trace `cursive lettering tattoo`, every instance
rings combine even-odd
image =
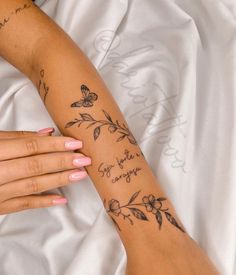
[[[40,77],[38,85],[38,89],[39,93],[42,98],[45,104],[47,96],[49,91],[49,87],[48,86],[44,80],[44,77],[45,73],[44,69],[41,69],[40,72]]]
[[[140,189],[139,191],[134,193],[129,200],[127,204],[121,205],[117,199],[112,199],[108,201],[108,207],[106,207],[106,200],[104,200],[104,206],[107,212],[119,230],[121,231],[121,229],[117,222],[114,218],[117,217],[121,217],[132,225],[134,224],[133,219],[134,218],[144,221],[149,221],[147,214],[153,214],[155,217],[160,231],[163,223],[163,215],[167,221],[181,231],[184,232],[186,231],[179,225],[174,217],[170,213],[168,208],[164,208],[163,205],[164,201],[167,199],[163,197],[156,197],[152,194],[147,195],[143,196],[141,201],[137,203],[138,202],[134,203],[141,191]]]
[[[97,100],[98,98],[97,94],[93,92],[90,92],[89,88],[85,85],[81,85],[81,92],[83,97],[82,99],[71,104],[71,107],[91,107],[93,106],[93,102]]]
[[[99,166],[98,169],[99,174],[100,172],[101,177],[107,176],[105,177],[109,178],[111,175],[111,171],[113,167],[114,167],[116,166],[111,164],[109,165],[104,165],[103,161]]]
[[[142,169],[138,167],[134,167],[136,168],[130,169],[126,172],[119,174],[121,175],[116,176],[111,180],[113,184],[114,183],[115,183],[119,181],[124,178],[125,178],[126,182],[129,183],[130,183],[132,174],[133,176],[137,176],[139,170],[140,172],[141,170]]]
[[[124,156],[121,158],[116,157],[116,158],[117,163],[122,170],[124,167],[124,163],[125,163],[130,160],[132,160],[136,157],[140,157],[140,155],[141,154],[137,153],[132,154],[129,150],[125,149],[124,152]]]
[[[116,157],[114,162],[108,164],[103,162],[99,165],[97,170],[99,173],[101,177],[111,178],[111,183],[116,183],[124,178],[127,183],[130,183],[132,178],[133,177],[138,175],[138,172],[142,170],[140,167],[129,168],[125,170],[125,166],[129,164],[128,163],[136,158],[140,158],[144,154],[142,152],[138,153],[139,152],[132,153],[127,149],[125,149],[122,157]],[[114,175],[114,170],[117,171],[117,168],[119,172],[118,175]]]
[[[27,9],[31,7],[31,4],[25,3],[27,4],[25,4],[21,7],[16,8],[15,10],[15,14],[16,14],[23,11],[25,9]]]
[[[0,21],[0,30],[4,28],[10,20],[12,16],[16,15],[26,9],[30,8],[32,5],[28,3],[26,3],[21,6],[17,8],[11,12],[10,13],[10,14],[1,20]]]
[[[97,126],[94,128],[93,135],[95,142],[99,136],[101,132],[101,128],[105,126],[108,126],[108,131],[112,134],[117,133],[120,135],[119,136],[116,140],[116,142],[119,142],[126,138],[131,144],[137,145],[137,142],[132,134],[128,128],[124,123],[120,124],[118,120],[114,121],[112,119],[110,115],[104,110],[102,110],[106,118],[106,120],[95,120],[90,114],[86,113],[80,113],[81,119],[76,118],[72,121],[68,122],[65,126],[65,128],[68,128],[73,126],[77,124],[78,127],[80,127],[82,123],[86,122],[90,124],[86,127],[88,128],[93,126]]]

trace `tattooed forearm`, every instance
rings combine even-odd
[[[106,120],[95,120],[90,114],[86,113],[80,113],[81,118],[80,119],[76,118],[72,121],[68,122],[65,127],[66,128],[72,127],[72,126],[76,125],[79,127],[84,123],[89,123],[89,125],[85,128],[88,128],[94,126],[93,135],[95,142],[97,139],[100,135],[102,127],[107,126],[108,131],[112,134],[116,133],[120,135],[119,136],[116,140],[117,142],[121,141],[126,138],[131,144],[137,145],[137,142],[132,134],[128,128],[124,123],[120,124],[118,120],[114,121],[112,119],[110,115],[104,110],[102,110]]]
[[[142,200],[136,201],[141,191],[140,189],[138,192],[134,193],[126,204],[121,205],[119,201],[115,199],[108,200],[108,207],[106,207],[106,200],[104,200],[104,206],[106,210],[119,230],[121,229],[117,222],[114,218],[119,218],[118,217],[122,218],[127,221],[132,225],[134,224],[133,219],[135,218],[144,221],[149,221],[147,214],[151,214],[154,215],[159,228],[161,229],[163,222],[163,217],[165,217],[167,221],[181,231],[185,232],[183,228],[179,225],[174,217],[170,213],[168,208],[164,208],[163,204],[166,198],[162,197],[156,197],[152,194],[146,195],[142,197]]]
[[[12,16],[13,16],[21,12],[26,9],[30,8],[33,4],[26,3],[20,7],[18,7],[14,10],[11,12],[10,13],[10,14],[1,20],[0,21],[0,30],[4,28],[10,20]]]
[[[93,106],[93,102],[97,100],[98,98],[97,94],[93,92],[90,92],[90,89],[85,85],[81,85],[81,87],[82,99],[71,104],[71,107],[89,107]]]
[[[111,178],[111,183],[116,183],[124,178],[127,183],[131,182],[132,177],[137,176],[139,171],[143,170],[139,167],[130,168],[125,170],[125,167],[127,163],[136,158],[140,158],[144,154],[142,152],[140,153],[131,153],[129,150],[125,149],[123,154],[122,157],[116,157],[114,163],[107,164],[103,162],[99,165],[97,170],[99,173],[101,177]],[[114,175],[114,168],[117,172],[117,168],[120,172],[117,174],[119,175]]]
[[[42,98],[45,104],[47,96],[49,91],[49,87],[48,86],[44,80],[44,77],[45,73],[44,69],[41,69],[40,72],[40,77],[38,85],[38,89],[39,93]]]

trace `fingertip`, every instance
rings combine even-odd
[[[62,197],[60,198],[56,198],[52,200],[52,204],[54,205],[58,205],[65,204],[68,202],[66,198]]]
[[[41,135],[39,136],[44,135],[50,135],[56,130],[52,127],[47,127],[49,128],[44,128],[37,131],[37,135]]]
[[[77,150],[82,148],[83,146],[83,145],[82,141],[78,140],[68,140],[70,141],[66,141],[65,144],[65,148],[69,150]]]

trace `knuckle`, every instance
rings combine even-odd
[[[40,191],[39,184],[37,178],[31,178],[30,180],[26,181],[25,189],[27,193],[38,193]]]
[[[8,181],[8,177],[7,174],[8,176],[11,172],[10,173],[11,169],[12,171],[11,166],[7,165],[7,163],[3,161],[0,161],[0,185],[4,184]]]
[[[59,138],[58,140],[58,137],[51,137],[52,141],[51,146],[54,151],[61,151],[64,146],[62,146],[62,143]]]
[[[28,209],[32,207],[32,206],[29,200],[25,199],[23,201],[22,199],[19,203],[19,208],[22,209]]]
[[[30,175],[38,175],[42,174],[44,169],[43,168],[43,164],[38,158],[34,157],[29,160],[28,161],[27,168],[29,176]]]
[[[26,149],[29,154],[37,154],[39,151],[38,141],[35,139],[28,139],[30,140],[26,140],[25,143]]]
[[[26,136],[26,132],[24,131],[19,131],[19,136],[25,137]]]
[[[4,198],[4,193],[0,185],[0,203],[4,201],[5,197]]]
[[[62,173],[59,173],[58,176],[58,182],[60,186],[66,185],[68,182],[69,184],[68,173],[64,173],[66,172]]]
[[[5,170],[5,166],[3,161],[0,161],[0,173],[4,171]]]
[[[67,155],[68,154],[62,154],[59,158],[58,163],[58,167],[60,170],[64,170],[70,168],[72,164],[72,156],[71,154]]]

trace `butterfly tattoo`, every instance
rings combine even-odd
[[[93,106],[94,100],[95,102],[98,98],[98,95],[95,93],[90,91],[90,89],[85,85],[81,85],[81,92],[83,97],[82,99],[71,104],[71,107],[89,107]]]

